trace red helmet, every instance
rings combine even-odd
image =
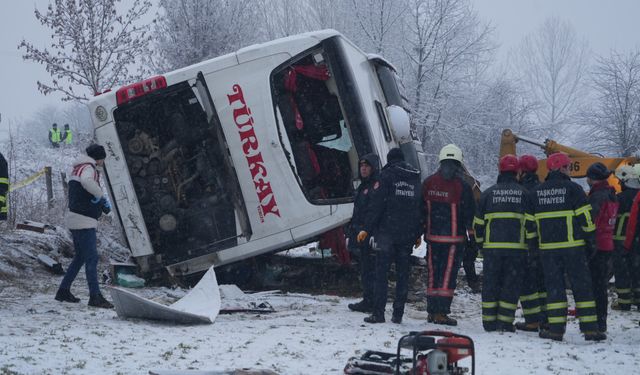
[[[549,170],[558,170],[562,168],[571,164],[571,160],[567,154],[562,152],[558,152],[549,156],[546,163]]]
[[[499,171],[500,173],[507,172],[518,172],[519,170],[519,164],[518,159],[515,155],[509,154],[507,154],[500,158],[499,163]]]
[[[524,172],[533,172],[537,171],[538,165],[538,161],[535,156],[529,155],[522,155],[519,159],[519,163],[520,169]]]

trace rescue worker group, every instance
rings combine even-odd
[[[562,341],[565,333],[568,313],[577,316],[581,333],[587,341],[601,341],[607,338],[608,285],[613,267],[617,299],[611,309],[630,311],[634,304],[640,312],[640,164],[623,166],[614,171],[623,188],[619,194],[608,182],[613,172],[600,162],[590,166],[587,173],[588,193],[570,178],[570,157],[563,153],[551,154],[545,162],[549,172],[544,181],[540,181],[537,172],[539,162],[533,155],[505,155],[499,159],[497,183],[475,197],[464,173],[462,149],[451,143],[440,150],[438,171],[421,182],[419,171],[405,161],[401,149],[395,148],[389,151],[386,165],[381,169],[378,155],[368,154],[359,160],[360,183],[355,195],[353,216],[348,228],[347,244],[350,250],[359,260],[363,295],[361,301],[347,305],[350,310],[370,314],[363,320],[368,323],[385,323],[389,268],[395,262],[396,282],[391,322],[401,324],[407,299],[412,248],[419,248],[423,237],[427,244],[426,259],[428,277],[426,295],[428,323],[456,326],[458,321],[450,316],[458,271],[465,256],[465,249],[476,248],[482,252],[483,270],[482,290],[482,325],[485,331],[514,332],[518,330],[538,332],[539,338]],[[524,321],[514,323],[519,302],[522,308]],[[573,299],[570,310],[566,289],[571,289]]]

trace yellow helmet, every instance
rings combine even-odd
[[[439,161],[445,160],[447,159],[456,160],[462,163],[463,161],[463,152],[459,147],[454,144],[448,144],[443,147],[440,151],[439,156]]]

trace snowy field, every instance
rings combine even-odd
[[[19,289],[4,286],[0,294],[0,374],[146,374],[151,370],[219,370],[243,368],[269,369],[281,374],[340,374],[349,358],[363,353],[365,349],[394,352],[399,337],[411,331],[442,328],[426,322],[426,312],[411,304],[401,325],[390,323],[372,325],[363,323],[364,314],[348,311],[347,304],[356,300],[325,295],[279,294],[262,293],[257,298],[268,302],[276,309],[276,313],[220,315],[212,325],[182,326],[138,320],[120,320],[114,310],[93,309],[86,306],[88,297],[82,272],[74,285],[74,291],[83,301],[78,304],[60,303],[52,299],[60,279],[37,270],[29,275],[28,288]],[[480,295],[469,294],[463,285],[454,299],[453,316],[459,319],[459,326],[452,331],[473,337],[477,350],[477,374],[492,375],[505,374],[636,374],[640,366],[640,312],[611,312],[609,338],[603,343],[586,342],[578,333],[577,321],[570,321],[564,343],[541,340],[533,333],[486,333],[481,329]],[[185,294],[182,290],[171,291],[165,288],[148,288],[135,293],[144,293],[147,297]]]

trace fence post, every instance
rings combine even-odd
[[[52,170],[50,166],[46,166],[48,167],[45,167],[45,174],[46,184],[47,194],[48,208],[51,209],[54,207],[53,195],[52,182]]]

